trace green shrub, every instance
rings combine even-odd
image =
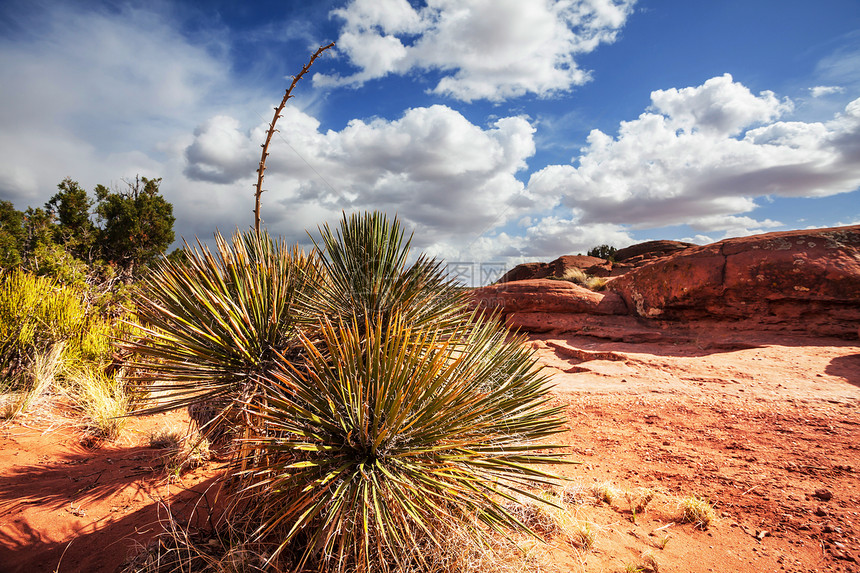
[[[87,307],[84,292],[77,288],[60,284],[52,278],[39,277],[19,269],[15,269],[0,276],[0,362],[3,366],[0,375],[8,391],[28,386],[28,377],[23,375],[34,363],[37,357],[45,355],[53,348],[62,345],[62,355],[56,358],[60,366],[58,372],[62,374],[72,365],[89,365],[99,369],[110,360],[113,348],[111,341],[120,329]]]
[[[73,286],[81,289],[86,287],[88,270],[86,263],[76,258],[61,246],[54,243],[39,243],[29,256],[29,270],[37,275],[54,279],[61,285]]]

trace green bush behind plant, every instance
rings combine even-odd
[[[52,345],[65,342],[65,358],[69,361],[84,361],[101,364],[109,361],[112,351],[111,336],[115,334],[115,328],[111,323],[89,311],[85,305],[83,293],[74,287],[62,285],[52,278],[36,276],[18,269],[3,274],[0,285],[0,357],[5,365],[3,375],[8,380],[33,360],[35,354],[46,352]]]
[[[4,395],[4,416],[13,417],[22,413],[43,393],[50,391],[53,383],[59,383],[72,399],[93,421],[95,431],[115,436],[118,423],[108,418],[124,415],[131,404],[130,397],[125,394],[123,381],[105,374],[105,367],[111,362],[114,350],[113,341],[128,331],[128,326],[104,316],[97,307],[89,303],[90,293],[80,287],[64,285],[53,278],[33,275],[20,269],[14,269],[0,275],[0,365],[0,390]]]

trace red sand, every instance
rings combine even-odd
[[[733,340],[715,333],[710,340],[670,345],[610,343],[584,337],[535,336],[532,343],[554,376],[556,400],[566,407],[571,430],[561,438],[570,449],[570,458],[585,463],[560,469],[577,483],[610,482],[618,488],[652,487],[663,492],[634,523],[623,499],[610,506],[582,507],[580,517],[596,524],[595,548],[582,555],[555,544],[550,568],[559,571],[620,572],[650,550],[662,572],[860,571],[860,480],[856,479],[860,463],[860,348],[855,341],[755,335]],[[80,429],[32,416],[0,428],[0,572],[114,572],[136,545],[145,543],[159,531],[164,502],[183,515],[194,505],[203,518],[214,501],[214,488],[207,490],[218,472],[215,463],[170,481],[159,462],[164,452],[148,447],[149,432],[166,427],[185,427],[186,417],[171,413],[132,421],[117,442],[92,449],[82,446]],[[704,495],[714,502],[721,517],[706,532],[678,522],[672,495]],[[662,536],[669,535],[665,548],[657,547]]]

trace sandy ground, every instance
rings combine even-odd
[[[86,440],[74,417],[55,410],[48,412],[43,410],[19,423],[8,424],[0,430],[0,573],[78,572],[83,573],[114,572],[129,555],[163,530],[161,522],[168,506],[179,516],[186,517],[194,510],[201,516],[208,515],[208,507],[215,502],[215,488],[210,488],[217,473],[217,463],[185,473],[180,477],[169,475],[164,466],[165,450],[150,447],[150,434],[165,429],[185,431],[188,426],[187,414],[181,413],[163,414],[130,420],[119,439],[109,444],[93,445]]]
[[[641,553],[651,551],[663,572],[860,571],[860,409],[860,349],[856,341],[736,334],[734,339],[722,335],[688,344],[624,344],[583,337],[536,336],[531,340],[543,363],[552,371],[558,403],[565,407],[571,429],[563,438],[572,450],[571,457],[585,463],[565,472],[580,484],[608,482],[627,492],[643,486],[661,491],[654,504],[633,525],[628,504],[622,499],[611,508],[587,509],[604,529],[591,552],[572,561],[571,571],[625,571],[627,565],[641,562]],[[720,518],[704,532],[678,522],[674,499],[692,495],[704,496],[715,505]],[[672,536],[661,550],[654,546],[668,531]]]
[[[605,572],[646,571],[649,563],[661,572],[765,572],[860,571],[860,346],[854,341],[761,335],[714,336],[682,344],[624,344],[583,337],[534,336],[530,342],[556,383],[553,400],[566,411],[570,430],[558,438],[578,464],[557,469],[571,479],[568,491],[588,491],[595,485],[609,485],[617,490],[611,504],[584,497],[570,506],[575,518],[595,531],[594,546],[581,552],[556,539],[532,552],[535,570]],[[0,429],[0,572],[113,572],[134,549],[160,530],[165,503],[182,516],[195,507],[202,517],[214,502],[213,478],[219,473],[215,464],[172,478],[162,467],[163,451],[149,447],[149,434],[165,427],[184,428],[188,419],[175,413],[133,420],[117,442],[86,448],[72,419],[55,412],[48,416],[34,415]],[[693,495],[709,499],[719,517],[705,531],[680,521],[677,499]],[[632,493],[646,487],[657,493],[645,510],[633,516],[625,492]]]

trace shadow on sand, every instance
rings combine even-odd
[[[125,449],[86,450],[52,459],[50,463],[14,468],[0,479],[0,569],[4,573],[58,572],[63,573],[95,573],[116,571],[134,549],[146,543],[163,530],[162,522],[169,514],[196,527],[205,527],[216,513],[219,484],[215,473],[187,488],[177,481],[166,488],[167,476],[158,463],[159,451],[151,448],[133,447]],[[41,515],[35,516],[29,510],[37,506]]]

